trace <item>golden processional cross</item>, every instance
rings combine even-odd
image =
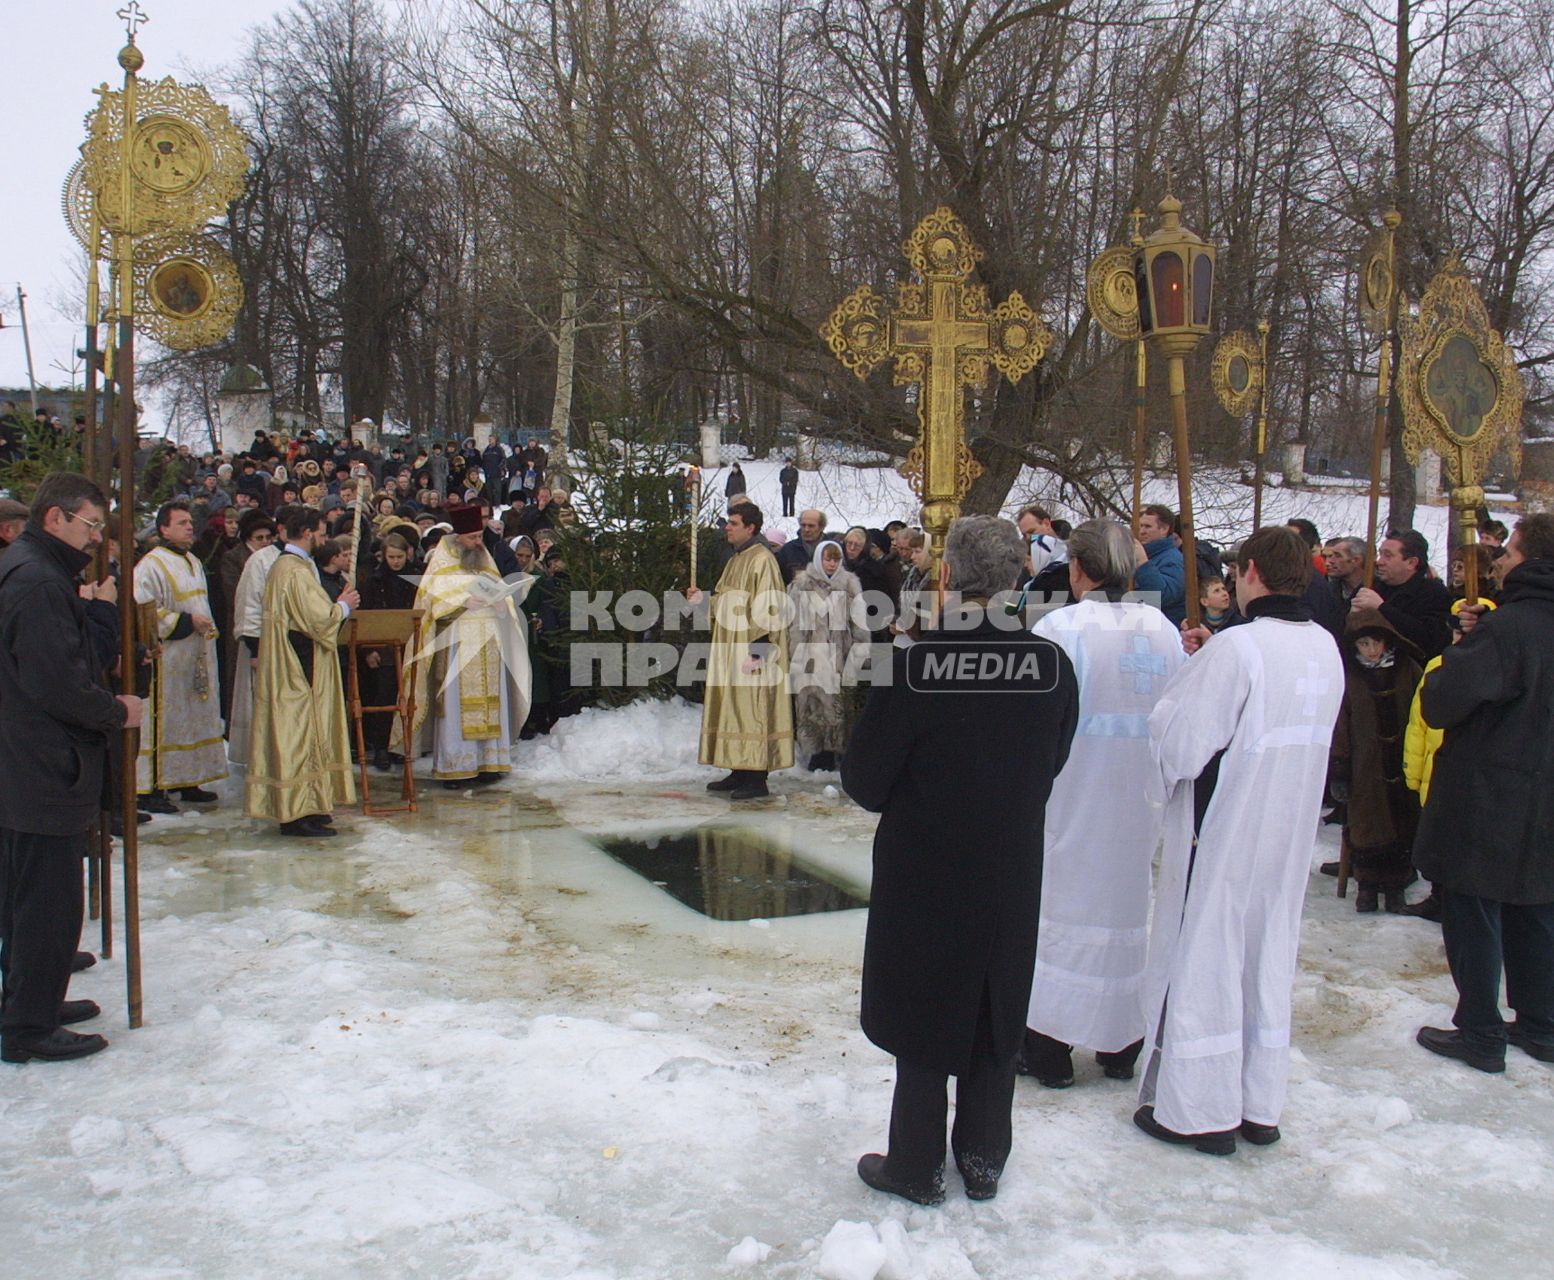
[[[899,284],[896,309],[890,313],[886,300],[865,284],[839,304],[820,332],[841,363],[862,381],[887,358],[895,359],[894,381],[898,385],[918,385],[919,441],[900,468],[922,501],[922,523],[931,537],[935,559],[942,555],[944,537],[969,487],[983,469],[965,443],[965,387],[984,384],[989,363],[1013,383],[1032,370],[1050,347],[1051,334],[1018,291],[989,311],[986,286],[966,283],[983,255],[952,210],[942,206],[919,224],[902,249],[921,282]]]

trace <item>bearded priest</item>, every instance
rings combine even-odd
[[[733,552],[724,567],[712,597],[712,631],[699,752],[699,762],[730,771],[707,785],[709,791],[727,792],[734,801],[768,796],[767,776],[770,770],[791,768],[794,761],[794,721],[788,685],[788,637],[789,601],[777,560],[760,535],[763,514],[755,504],[742,500],[730,506],[724,534]],[[700,589],[691,589],[685,598],[694,606],[704,597]]]
[[[287,507],[283,523],[285,546],[268,573],[265,585],[263,619],[254,684],[251,753],[246,789],[248,815],[279,821],[282,835],[304,838],[332,837],[331,810],[355,800],[337,649],[341,626],[360,599],[350,587],[332,604],[321,583],[313,554],[325,541],[322,513],[308,506]]]
[[[151,812],[178,812],[167,792],[174,789],[185,803],[212,804],[219,798],[202,784],[227,777],[215,633],[204,565],[190,552],[195,538],[190,505],[183,501],[169,501],[159,509],[156,519],[158,542],[134,567],[133,586],[136,603],[155,605],[160,654],[155,661],[151,693],[147,700],[137,771],[137,793],[145,798],[140,807]]]
[[[423,610],[423,631],[407,663],[416,681],[415,719],[412,740],[431,714],[433,773],[449,790],[492,784],[511,772],[510,748],[529,713],[531,674],[519,604],[530,579],[505,585],[484,542],[483,516],[478,505],[448,507],[444,512],[452,529],[434,547],[417,590],[415,608]],[[400,725],[396,722],[391,750],[405,751]]]

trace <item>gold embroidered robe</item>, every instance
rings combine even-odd
[[[270,569],[264,595],[264,616],[255,681],[246,801],[248,815],[286,823],[352,803],[356,797],[337,649],[345,609],[328,599],[312,561],[284,551]],[[292,638],[293,631],[312,643],[311,680]]]
[[[136,603],[154,603],[162,652],[154,662],[150,695],[146,698],[137,769],[137,793],[196,786],[228,776],[222,723],[216,639],[191,633],[178,639],[170,638],[186,614],[213,616],[204,567],[193,555],[158,546],[141,558],[134,568],[133,587]]]
[[[729,770],[769,771],[792,767],[794,760],[794,722],[788,686],[788,633],[789,601],[775,556],[762,544],[752,538],[725,566],[711,600],[712,631],[699,754],[701,763]],[[756,673],[746,673],[742,666],[756,645],[767,655]]]
[[[418,741],[429,714],[433,721],[434,776],[445,781],[474,777],[477,773],[510,773],[508,750],[529,714],[531,678],[525,635],[527,623],[511,598],[479,610],[465,607],[480,578],[498,586],[501,580],[490,554],[481,548],[479,570],[473,572],[463,567],[456,538],[450,534],[437,543],[420,579],[414,607],[424,611],[419,645],[407,655],[407,669],[415,679],[415,712],[411,742]],[[405,751],[400,722],[396,720],[391,735],[391,751]]]

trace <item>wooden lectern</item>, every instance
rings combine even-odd
[[[405,650],[417,642],[424,611],[417,609],[398,610],[377,609],[354,611],[344,625],[343,635],[348,651],[349,704],[360,773],[362,814],[374,816],[417,810],[413,765],[415,751],[411,731],[415,709],[415,681],[406,679]],[[403,728],[404,747],[401,804],[390,806],[374,806],[370,799],[369,763],[364,734],[364,713],[397,712]],[[396,704],[366,707],[362,704],[358,658],[362,649],[388,649],[392,651],[398,696]]]

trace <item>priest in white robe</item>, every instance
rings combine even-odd
[[[175,790],[185,803],[214,804],[218,798],[203,785],[227,776],[215,628],[204,567],[190,552],[195,534],[189,503],[174,500],[161,506],[156,517],[158,543],[134,567],[133,586],[136,603],[155,605],[160,652],[154,663],[152,687],[144,718],[137,769],[137,793],[145,798],[141,807],[153,812],[177,812],[167,792]]]
[[[515,594],[508,592],[484,543],[483,520],[479,506],[451,506],[445,511],[452,529],[435,546],[418,586],[415,607],[424,611],[420,641],[407,660],[417,685],[412,740],[429,718],[432,736],[433,775],[451,789],[492,784],[511,772],[511,747],[529,713],[531,676],[521,611],[522,588]],[[397,720],[390,749],[405,750]]]
[[[1291,1000],[1305,888],[1309,876],[1331,740],[1345,682],[1338,648],[1301,601],[1311,570],[1310,554],[1298,534],[1280,527],[1260,529],[1240,547],[1236,599],[1249,624],[1229,627],[1210,639],[1202,628],[1186,634],[1189,646],[1201,645],[1171,680],[1150,718],[1151,801],[1166,804],[1166,826],[1145,990],[1149,1024],[1136,1125],[1155,1138],[1221,1156],[1235,1151],[1237,1133],[1257,1146],[1275,1142],[1286,1092],[1291,1040]],[[1218,756],[1218,778],[1195,843],[1192,829],[1194,782]]]
[[[1068,546],[1069,591],[1077,603],[1046,613],[1032,631],[1062,647],[1072,661],[1079,683],[1079,722],[1067,762],[1055,781],[1046,809],[1044,862],[1037,950],[1021,1069],[1049,1088],[1073,1084],[1072,1048],[1078,1044],[1093,1050],[1107,1077],[1131,1080],[1145,1030],[1142,982],[1146,963],[1153,860],[1161,832],[1163,811],[1142,801],[1151,767],[1148,719],[1169,679],[1185,661],[1178,631],[1153,604],[1122,599],[1131,588],[1135,561],[1132,535],[1126,526],[1111,520],[1091,520],[1075,528]]]

